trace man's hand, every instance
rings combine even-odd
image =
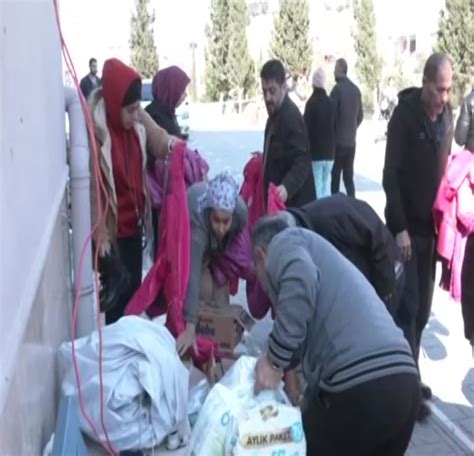
[[[283,374],[283,370],[275,367],[271,363],[265,353],[264,355],[260,356],[257,362],[256,366],[256,370],[255,374],[256,378],[254,389],[254,393],[257,394],[266,389],[276,389],[281,381]]]
[[[296,407],[300,405],[303,395],[303,393],[296,369],[291,369],[293,370],[286,371],[284,375],[285,391],[292,404],[292,405]]]
[[[396,240],[397,244],[401,251],[404,261],[409,261],[412,253],[411,242],[409,234],[407,230],[404,230],[396,235]]]
[[[176,343],[176,347],[179,355],[181,357],[186,354],[188,350],[192,347],[196,353],[197,351],[196,338],[195,325],[187,322],[185,330],[181,333],[177,339]]]
[[[288,194],[286,188],[285,189],[284,185],[279,185],[277,188],[278,194],[280,198],[283,203],[286,203],[288,196]]]

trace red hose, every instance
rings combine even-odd
[[[85,118],[91,144],[94,176],[96,187],[102,191],[97,192],[97,202],[98,214],[97,221],[87,238],[82,248],[78,268],[75,275],[75,295],[71,327],[72,347],[72,355],[78,392],[79,403],[82,414],[94,433],[98,442],[107,453],[114,456],[118,454],[111,445],[105,422],[104,409],[102,348],[102,334],[98,275],[95,273],[95,288],[97,307],[98,335],[99,339],[99,374],[100,416],[101,424],[107,443],[102,442],[98,431],[87,412],[85,406],[82,392],[80,372],[77,360],[75,346],[77,318],[80,299],[80,285],[82,281],[82,276],[86,249],[90,247],[91,238],[98,228],[104,224],[110,205],[110,199],[106,190],[100,170],[100,164],[94,129],[93,121],[86,101],[82,93],[77,75],[62,32],[59,15],[58,0],[53,0],[56,18],[63,56],[68,70],[72,77],[79,97]],[[104,235],[102,230],[99,230],[94,257],[94,270],[98,271],[99,254]],[[102,192],[105,196],[105,209],[100,195]]]

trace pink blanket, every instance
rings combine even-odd
[[[125,315],[138,315],[145,311],[151,316],[156,316],[166,313],[166,326],[176,339],[185,329],[184,312],[183,312],[190,270],[190,226],[187,199],[187,194],[184,176],[184,159],[186,148],[184,143],[180,142],[174,148],[167,175],[163,180],[164,184],[167,178],[167,185],[162,185],[166,190],[163,201],[160,222],[160,237],[157,249],[156,261],[148,273],[143,282],[130,301],[125,311]],[[203,367],[213,358],[217,351],[217,345],[209,339],[198,336],[197,340],[198,352],[193,354],[193,360],[199,367]],[[166,306],[159,307],[156,303],[161,291]]]
[[[438,234],[437,249],[440,256],[444,259],[447,269],[442,277],[440,285],[443,289],[449,290],[451,297],[459,302],[461,298],[461,273],[467,236],[474,231],[474,155],[467,149],[455,155],[452,155],[449,160],[437,194],[433,209],[436,230]]]

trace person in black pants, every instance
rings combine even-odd
[[[354,197],[355,193],[354,178],[354,162],[356,146],[356,132],[363,119],[363,111],[361,93],[359,89],[347,76],[348,67],[346,62],[343,58],[336,61],[334,76],[335,75],[336,84],[331,92],[330,96],[333,101],[336,108],[336,148],[335,159],[332,171],[331,188],[331,194],[339,193],[341,170],[347,195]]]
[[[472,346],[472,354],[474,359],[474,284],[473,280],[474,276],[474,233],[471,232],[467,240],[465,250],[461,276],[461,298],[462,312],[464,323],[464,330],[465,336]],[[461,112],[456,125],[454,136],[457,143],[474,154],[474,88],[465,99],[461,108]]]
[[[474,275],[474,234],[471,234],[468,238],[466,245],[461,276],[461,286],[462,292],[461,296],[462,312],[464,324],[464,333],[466,338],[470,341],[472,348],[472,355],[474,359],[474,287],[473,283]]]
[[[399,95],[399,104],[395,109],[388,127],[383,183],[387,199],[385,213],[387,225],[395,237],[405,262],[405,287],[395,321],[402,329],[412,349],[414,359],[418,360],[422,333],[430,315],[435,279],[435,235],[432,208],[451,148],[453,136],[453,121],[449,101],[453,73],[451,64],[446,54],[434,53],[427,61],[424,68],[422,88],[412,88],[402,91]],[[422,419],[430,413],[428,407],[424,402],[420,408],[419,418]],[[431,398],[431,391],[428,386],[421,384],[424,400]]]
[[[94,123],[99,160],[91,160],[92,175],[101,174],[103,185],[96,187],[96,179],[91,178],[91,212],[92,224],[96,228],[93,233],[94,248],[98,250],[99,256],[98,272],[100,279],[99,297],[101,310],[105,312],[107,325],[113,323],[121,317],[130,299],[141,284],[142,270],[142,237],[145,227],[150,229],[151,225],[149,203],[144,185],[144,162],[146,158],[146,146],[154,155],[164,157],[169,154],[173,139],[150,118],[140,107],[141,91],[141,78],[137,72],[117,59],[110,59],[105,62],[103,72],[103,87],[92,92],[89,98],[90,111]],[[98,201],[102,201],[102,214],[98,209]]]
[[[411,437],[418,412],[420,397],[420,391],[413,387],[417,377],[407,374],[400,374],[364,383],[345,391],[334,394],[320,391],[317,396],[307,400],[302,410],[308,451],[308,455],[361,456],[402,456],[405,452]],[[351,410],[357,410],[357,418],[366,425],[359,427],[350,426]]]

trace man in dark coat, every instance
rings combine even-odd
[[[347,76],[348,67],[347,62],[343,59],[337,59],[334,72],[336,84],[331,92],[330,96],[336,107],[336,149],[335,160],[332,172],[331,191],[333,194],[339,192],[340,180],[341,171],[342,171],[344,184],[346,189],[346,193],[350,196],[355,196],[354,175],[354,163],[356,147],[356,132],[363,119],[363,110],[360,90]]]
[[[281,200],[288,206],[300,206],[314,200],[316,196],[313,175],[311,168],[311,158],[306,128],[303,118],[296,105],[290,99],[287,92],[284,66],[279,60],[270,60],[263,67],[261,71],[261,79],[263,95],[269,117],[265,129],[264,152],[263,156],[264,166],[264,199],[266,205],[268,198],[268,188],[270,183],[276,184]]]
[[[385,304],[391,315],[395,316],[403,288],[404,279],[402,258],[400,252],[392,235],[378,215],[366,202],[339,193],[332,196],[311,202],[299,208],[290,208],[279,215],[285,219],[290,226],[298,226],[312,230],[330,242],[334,246],[361,271],[374,288],[380,298]]]
[[[326,77],[323,69],[319,68],[313,75],[313,92],[307,102],[305,107],[304,118],[308,133],[313,165],[313,173],[316,187],[316,191],[318,198],[322,198],[331,194],[330,190],[331,176],[335,153],[335,107],[332,101],[327,94],[324,87]]]
[[[81,90],[85,98],[87,99],[92,91],[97,88],[101,86],[101,80],[98,76],[97,60],[94,58],[89,59],[89,73],[81,80],[80,85]]]
[[[418,360],[422,333],[430,315],[435,279],[435,235],[432,208],[451,148],[453,136],[453,120],[449,102],[453,73],[451,64],[446,54],[434,53],[427,61],[424,68],[422,88],[412,88],[402,91],[399,95],[399,103],[395,109],[388,126],[383,183],[387,201],[385,212],[388,227],[395,237],[405,262],[406,283],[396,319],[412,349],[415,360]],[[420,410],[420,420],[429,413],[429,408],[424,403]],[[425,400],[432,396],[430,389],[423,384],[422,391]]]

